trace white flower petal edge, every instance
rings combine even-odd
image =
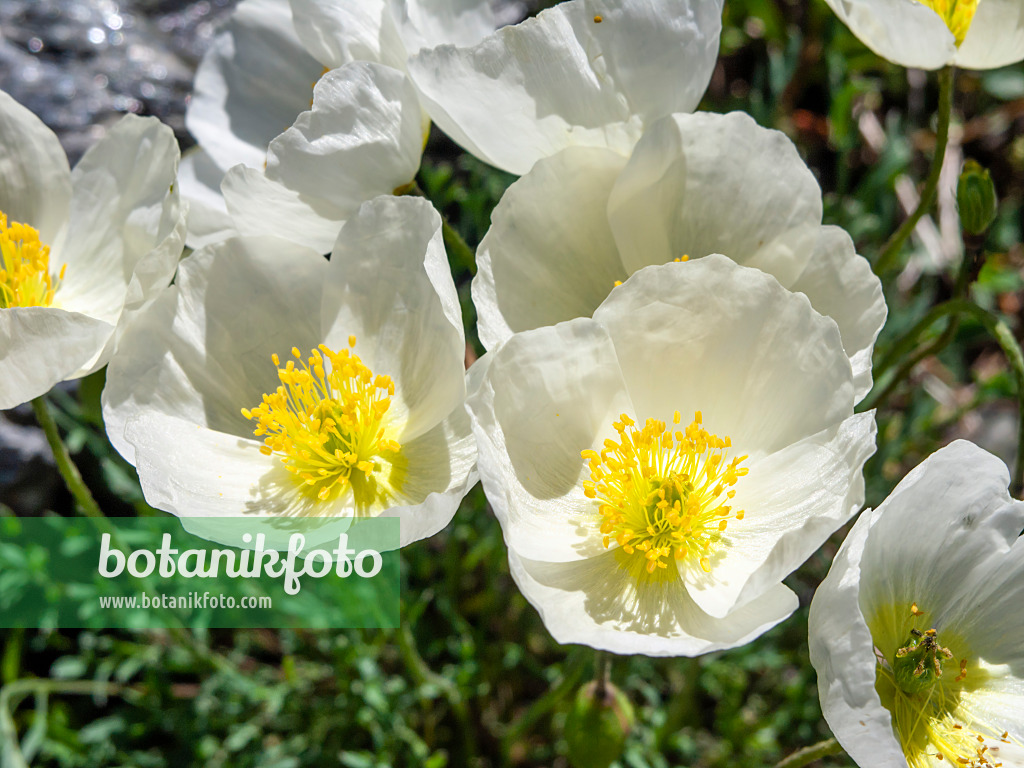
[[[187,210],[174,187],[179,154],[173,132],[154,118],[125,117],[86,153],[73,172],[56,157],[61,148],[54,134],[34,115],[0,91],[0,167],[6,175],[0,183],[0,209],[13,221],[39,229],[42,244],[50,247],[49,268],[54,277],[66,269],[49,306],[0,308],[0,408],[10,408],[43,394],[60,381],[83,376],[106,364],[125,326],[170,282],[182,251]]]
[[[911,758],[936,767],[975,756],[950,754],[942,760],[919,753],[906,757],[894,715],[883,705],[876,679],[883,676],[875,656],[884,657],[888,666],[910,636],[910,628],[936,629],[939,644],[948,645],[955,658],[967,658],[964,694],[949,714],[954,723],[959,715],[966,728],[982,729],[991,760],[1019,766],[1023,736],[1024,684],[1019,673],[1024,659],[1019,640],[1024,624],[1019,608],[1024,577],[1024,503],[1011,499],[1006,489],[1010,477],[1002,461],[967,441],[957,441],[935,453],[913,470],[878,508],[861,516],[812,601],[809,623],[811,660],[817,671],[823,713],[843,748],[862,766],[903,768]],[[948,685],[958,666],[953,660],[937,684]],[[1001,743],[1001,732],[1016,745]]]
[[[424,138],[419,101],[413,85],[402,72],[379,64],[358,61],[325,74],[316,85],[312,108],[298,116],[293,126],[269,143],[265,173],[238,165],[227,174],[221,188],[238,232],[275,234],[327,253],[342,223],[357,210],[362,203],[380,195],[388,195],[412,181],[419,167]]]
[[[268,143],[294,121],[296,115],[309,108],[313,87],[324,68],[305,51],[294,30],[287,0],[243,0],[234,11],[222,31],[218,33],[197,69],[192,97],[186,112],[186,125],[206,155],[202,168],[181,177],[182,192],[186,199],[196,201],[200,212],[190,227],[188,245],[194,248],[232,234],[230,229],[215,228],[228,223],[214,215],[222,206],[209,199],[218,195],[221,176],[238,163],[254,168],[263,167]]]
[[[480,452],[480,476],[509,546],[513,575],[556,639],[622,652],[685,656],[742,644],[782,619],[795,608],[796,600],[779,582],[858,509],[863,494],[862,465],[874,448],[873,415],[853,415],[852,374],[834,322],[814,312],[804,296],[784,290],[772,277],[715,255],[693,262],[644,268],[615,290],[593,316],[516,334],[477,363],[486,367],[467,399]],[[748,470],[734,479],[735,500],[725,502],[724,487],[711,498],[695,497],[710,523],[692,521],[684,530],[708,530],[667,561],[657,577],[644,577],[645,553],[665,542],[628,533],[603,510],[614,510],[611,488],[593,496],[595,452],[585,461],[580,452],[601,451],[623,433],[617,417],[624,413],[641,425],[648,418],[679,422],[673,411],[702,411],[707,430],[731,436],[734,454],[750,453]],[[727,532],[717,511],[720,502],[731,504]],[[696,571],[711,573],[708,580],[692,577]]]
[[[517,175],[527,172],[537,160],[572,145],[606,147],[627,155],[647,124],[666,114],[695,110],[710,78],[718,53],[722,5],[719,0],[640,0],[626,4],[602,0],[570,0],[512,27],[505,27],[472,48],[441,46],[421,52],[409,60],[409,70],[434,121],[461,146],[487,162]]]
[[[916,0],[825,0],[835,13],[866,46],[880,56],[898,65],[929,70],[938,69],[952,62],[957,51],[954,37],[941,17],[932,9]]]
[[[982,0],[979,4],[970,28],[953,61],[955,65],[969,69],[990,69],[1010,65],[1024,60],[1024,5],[1017,0]]]
[[[392,374],[396,383],[395,418],[416,428],[398,432],[403,462],[398,480],[388,479],[393,496],[365,498],[359,513],[401,517],[403,545],[444,528],[475,480],[475,448],[464,408],[464,342],[451,275],[434,263],[444,259],[440,218],[426,201],[407,198],[379,198],[364,205],[343,229],[330,264],[314,250],[273,238],[232,238],[200,250],[183,263],[177,282],[130,328],[110,366],[102,402],[108,433],[114,446],[138,467],[149,502],[181,516],[352,516],[358,511],[350,491],[321,498],[309,493],[253,435],[254,425],[240,410],[254,407],[280,384],[271,354],[285,358],[293,346],[306,352],[322,343],[347,350],[352,335],[360,334],[353,352],[376,365],[375,375]],[[436,339],[424,351],[415,344],[420,332]],[[390,316],[390,321],[373,324],[374,312]],[[415,386],[431,394],[416,397]],[[378,269],[382,279],[368,279]],[[407,381],[409,375],[429,379]]]

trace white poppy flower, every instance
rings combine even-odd
[[[483,357],[468,399],[484,488],[503,529],[513,577],[556,640],[626,653],[693,655],[744,644],[791,614],[798,600],[781,582],[859,508],[863,498],[862,464],[874,452],[874,414],[853,414],[854,388],[851,368],[834,321],[815,312],[804,296],[786,290],[771,276],[714,254],[698,261],[646,267],[613,291],[590,318],[581,318],[518,334]]]
[[[880,56],[901,66],[932,70],[951,65],[969,69],[992,69],[1024,60],[1024,4],[1019,0],[825,0],[838,16],[865,45]]]
[[[537,160],[571,146],[604,147],[627,155],[646,127],[661,116],[695,110],[706,88],[717,60],[721,27],[722,0],[649,0],[625,3],[617,0],[569,0],[517,25],[503,28],[472,47],[437,46],[420,52],[409,61],[409,70],[434,121],[461,146],[484,161],[515,174],[525,174]]]
[[[423,46],[449,42],[468,45],[494,29],[494,20],[486,0],[294,0],[242,0],[212,44],[196,72],[194,92],[186,114],[186,124],[200,146],[184,157],[181,173],[182,192],[193,203],[189,224],[189,246],[198,247],[236,232],[220,187],[225,174],[238,164],[257,176],[268,162],[268,145],[311,106],[314,84],[326,71],[357,61],[381,63],[404,71],[408,55]],[[263,197],[275,195],[288,207],[298,193],[249,179],[251,186],[264,186]],[[418,164],[401,183],[410,182]],[[365,102],[357,102],[353,109],[365,108]]]
[[[836,320],[853,367],[857,400],[870,390],[872,345],[886,318],[886,308],[880,282],[843,229],[823,225],[820,187],[789,139],[779,132],[762,128],[744,113],[723,114],[674,114],[652,124],[628,157],[607,149],[571,147],[541,161],[509,188],[492,214],[492,225],[476,253],[479,269],[472,286],[482,344],[490,350],[514,333],[581,316],[590,316],[618,282],[645,266],[719,253],[771,274],[787,288],[804,293],[817,311]]]
[[[329,262],[315,250],[270,237],[230,238],[199,250],[183,262],[177,280],[127,332],[109,368],[103,402],[106,427],[114,447],[137,467],[147,502],[182,517],[255,516],[399,516],[403,544],[434,534],[446,525],[475,479],[475,449],[465,409],[464,336],[457,294],[447,266],[439,216],[425,200],[383,196],[364,205],[340,230]]]
[[[970,443],[959,440],[933,454],[907,476],[876,510],[862,513],[812,601],[809,620],[811,660],[817,671],[823,713],[840,744],[863,768],[1024,767],[1024,612],[1024,538],[1024,505],[1007,494],[1008,473],[1003,461]]]
[[[127,320],[170,282],[183,249],[186,213],[174,185],[180,152],[172,131],[154,118],[125,117],[85,154],[72,172],[57,137],[36,116],[0,90],[0,409],[10,408],[44,394],[58,382],[81,377],[105,365]]]

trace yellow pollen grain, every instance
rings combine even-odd
[[[726,459],[731,442],[702,428],[702,413],[696,412],[693,422],[683,430],[672,430],[663,420],[647,419],[642,429],[625,413],[613,424],[618,440],[607,439],[600,450],[588,449],[580,453],[589,466],[591,479],[583,483],[585,495],[597,502],[605,548],[617,544],[625,559],[619,561],[638,579],[674,579],[678,571],[668,567],[674,561],[710,572],[714,554],[730,521],[743,519],[743,510],[734,511],[729,502],[734,492],[727,490],[749,471],[740,466],[747,456]],[[682,423],[678,410],[673,415],[674,425]]]
[[[593,18],[594,23],[599,24],[603,22],[603,17],[600,15],[595,15]]]
[[[963,43],[975,15],[980,0],[918,0],[924,5],[930,8],[940,16],[954,36],[958,47]]]
[[[39,240],[39,231],[28,225],[16,222],[9,222],[5,214],[0,211],[0,308],[29,307],[45,307],[52,306],[55,293],[64,277],[66,264],[57,276],[52,275],[50,268],[50,249]]]
[[[273,393],[264,394],[262,402],[253,409],[240,409],[245,418],[256,423],[253,434],[264,439],[262,454],[277,456],[299,483],[321,501],[339,497],[351,489],[374,497],[356,500],[365,504],[386,493],[387,478],[384,473],[398,461],[401,447],[391,436],[392,430],[387,415],[395,392],[394,383],[388,375],[375,375],[349,348],[336,352],[321,344],[303,362],[298,348],[293,347],[291,353],[300,363],[290,360],[281,368],[278,354],[271,355],[281,383]],[[349,340],[350,347],[356,346],[353,335]]]

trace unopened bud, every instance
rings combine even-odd
[[[635,722],[634,709],[627,696],[618,688],[609,682],[602,686],[604,690],[600,691],[597,681],[592,681],[579,690],[565,722],[565,736],[568,747],[568,759],[573,768],[608,768],[623,752],[627,737]]]
[[[996,218],[998,202],[996,191],[988,170],[973,160],[967,160],[958,181],[957,192],[957,201],[962,229],[970,235],[981,235],[985,233]]]

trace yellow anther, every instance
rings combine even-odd
[[[62,266],[59,275],[54,277],[50,270],[50,248],[40,242],[38,231],[32,227],[18,222],[9,222],[5,214],[0,211],[0,308],[29,307],[51,307],[56,292],[65,275],[66,265]]]

